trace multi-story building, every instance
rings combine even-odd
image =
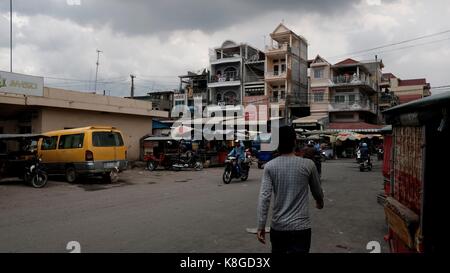
[[[300,118],[293,121],[295,126],[311,130],[323,130],[325,126],[327,126],[329,122],[329,112],[330,93],[329,89],[332,84],[331,77],[331,64],[319,55],[317,55],[316,58],[308,62],[309,72],[309,82],[308,97],[310,109],[310,115],[306,117]]]
[[[310,116],[293,121],[298,127],[312,126],[323,129],[324,128],[338,130],[349,130],[364,131],[378,128],[380,112],[378,107],[380,103],[378,82],[379,83],[381,79],[381,71],[384,66],[382,62],[377,60],[365,61],[358,61],[351,59],[347,59],[336,64],[332,65],[319,55],[314,60],[310,61]]]
[[[170,90],[166,91],[158,91],[150,92],[145,96],[134,96],[132,99],[152,102],[152,104],[153,110],[157,110],[170,112],[172,110],[173,104],[173,100],[174,92],[173,90]],[[131,99],[130,97],[127,98]]]
[[[395,94],[399,99],[399,103],[401,104],[426,97],[431,95],[431,88],[429,83],[424,78],[418,79],[411,79],[403,80],[397,77],[391,73],[387,73],[382,75],[382,83],[384,88],[389,90]]]
[[[228,40],[223,43],[220,47],[211,50],[210,55],[210,80],[208,85],[209,89],[209,100],[211,104],[222,106],[234,106],[244,104],[244,97],[253,97],[264,96],[264,53],[256,48],[244,43],[239,44]]]
[[[271,39],[271,44],[266,48],[265,91],[266,95],[270,98],[270,102],[280,105],[280,116],[288,118],[306,116],[308,111],[308,53],[308,44],[306,39],[296,34],[281,23],[270,35]]]
[[[183,98],[184,98],[185,102],[184,104],[191,108],[194,107],[194,100],[198,98],[202,101],[204,107],[209,103],[208,81],[209,73],[207,69],[204,69],[196,73],[192,72],[188,72],[187,75],[179,76],[180,80],[180,89],[177,95],[184,94]]]
[[[362,130],[366,127],[373,127],[369,124],[376,125],[379,123],[379,111],[378,107],[379,99],[379,89],[378,84],[381,77],[381,71],[384,66],[382,62],[377,60],[365,61],[358,61],[351,59],[347,59],[332,66],[331,67],[331,76],[329,113],[330,123],[329,129],[348,129],[344,127],[349,127],[360,126]]]

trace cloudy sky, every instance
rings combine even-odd
[[[14,72],[46,76],[46,85],[78,90],[94,90],[96,49],[102,50],[100,65],[98,90],[105,89],[113,95],[125,95],[129,93],[130,74],[136,74],[137,94],[144,94],[150,90],[174,89],[178,84],[178,76],[190,70],[194,71],[208,66],[208,49],[218,46],[226,39],[249,43],[263,50],[269,34],[282,21],[295,32],[307,38],[309,42],[309,58],[319,54],[333,64],[347,57],[363,60],[373,58],[376,53],[385,63],[385,72],[391,72],[401,78],[426,78],[434,86],[450,85],[450,55],[450,0],[328,0],[318,1],[296,0],[166,0],[162,1],[146,0],[14,0]],[[0,0],[0,70],[9,71],[9,0]],[[363,53],[356,52],[428,35],[431,37]]]

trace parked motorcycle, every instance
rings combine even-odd
[[[179,156],[179,157],[172,166],[173,170],[178,171],[180,171],[184,169],[194,169],[197,171],[199,171],[203,169],[203,165],[196,154],[191,152],[184,156]]]
[[[241,167],[239,168],[238,164],[237,159],[236,157],[229,157],[225,162],[226,164],[223,176],[223,182],[226,184],[230,184],[233,178],[234,179],[241,179],[241,181],[245,181],[247,180],[249,176],[251,157],[247,156],[245,160],[241,163]]]
[[[373,166],[371,162],[370,158],[367,158],[369,159],[361,160],[360,165],[360,171],[363,172],[366,170],[371,171],[373,167]]]
[[[33,187],[36,188],[42,188],[46,186],[48,180],[48,176],[46,172],[43,169],[42,164],[41,166],[42,159],[39,157],[35,156],[31,162],[29,166],[26,167],[24,180]]]

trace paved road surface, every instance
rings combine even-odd
[[[158,171],[153,173],[137,170],[129,171],[123,174],[120,182],[115,185],[105,185],[95,179],[88,180],[81,184],[71,185],[61,181],[51,181],[46,189],[37,190],[12,182],[0,184],[0,252],[66,252],[66,244],[70,241],[80,241],[83,252],[184,252],[188,253],[219,252],[270,252],[270,246],[263,246],[256,241],[255,236],[246,232],[247,228],[256,227],[256,207],[262,170],[252,169],[250,179],[244,183],[236,180],[231,185],[223,185],[221,179],[222,169],[205,169],[201,172],[174,172]],[[323,184],[326,198],[324,211],[311,210],[313,219],[313,235],[312,252],[368,252],[365,245],[370,241],[380,241],[383,251],[388,251],[382,239],[386,231],[383,210],[376,202],[376,195],[381,189],[380,163],[377,163],[373,172],[360,173],[357,164],[352,160],[327,161],[324,165]]]

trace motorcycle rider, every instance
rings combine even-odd
[[[366,160],[368,160],[369,165],[371,163],[370,160],[370,153],[367,143],[362,143],[362,145],[360,149],[362,163],[363,162]]]
[[[320,153],[315,147],[315,142],[311,140],[310,140],[307,145],[304,149],[303,157],[306,158],[311,159],[315,164],[318,171],[319,175],[321,175],[321,170]]]
[[[235,142],[235,146],[232,150],[228,155],[228,157],[235,157],[237,162],[237,166],[239,173],[241,172],[242,168],[241,169],[241,164],[245,159],[245,149],[239,140],[236,140]]]

